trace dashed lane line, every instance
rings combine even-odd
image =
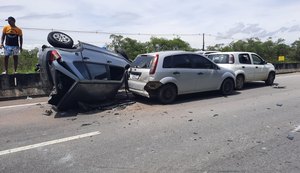
[[[96,136],[94,135],[98,135],[102,132],[97,131],[93,132],[69,137],[53,140],[36,144],[30,145],[25,146],[11,149],[0,151],[0,156],[14,153],[22,151],[24,151],[40,147],[56,144],[70,141],[87,137]]]

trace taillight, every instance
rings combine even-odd
[[[159,57],[159,56],[157,53],[153,60],[151,66],[149,74],[154,74],[156,70]]]
[[[234,64],[234,55],[230,54],[229,57],[229,62],[227,63],[231,64]]]
[[[61,61],[61,56],[56,50],[52,50],[50,54],[49,62],[51,63],[56,60],[57,61]]]

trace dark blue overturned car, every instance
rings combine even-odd
[[[127,70],[130,66],[130,62],[125,53],[117,53],[89,44],[81,42],[73,46],[73,39],[64,33],[55,31],[48,34],[48,41],[53,47],[43,46],[38,55],[39,61],[40,75],[44,91],[50,95],[49,98],[48,103],[53,105],[60,111],[76,107],[79,102],[88,103],[102,102],[103,101],[114,98],[120,88],[127,79]]]

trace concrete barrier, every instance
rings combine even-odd
[[[33,73],[31,74],[18,74],[4,75],[0,75],[0,100],[5,100],[9,99],[20,98],[30,96],[30,97],[41,96],[46,96],[45,92],[43,91],[39,73]],[[274,64],[276,71],[277,74],[296,72],[300,72],[300,63],[277,63],[275,64]]]
[[[33,73],[31,74],[22,74],[4,75],[0,75],[0,91],[1,89],[0,96],[0,100],[4,100],[18,98],[30,96],[30,97],[37,96],[41,96],[46,95],[44,91],[43,92],[42,87],[40,79],[40,75],[37,73]]]

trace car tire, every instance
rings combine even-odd
[[[54,47],[65,48],[72,48],[73,46],[73,39],[71,37],[64,33],[56,31],[54,31],[49,33],[47,39],[49,43],[50,44]]]
[[[236,78],[236,88],[237,90],[241,90],[243,88],[244,84],[244,79],[243,75],[238,75]]]
[[[168,84],[161,86],[158,92],[158,96],[157,94],[159,101],[163,104],[169,104],[173,102],[175,100],[177,96],[177,89],[175,85],[171,84]]]
[[[266,85],[269,86],[273,85],[275,78],[275,72],[270,72],[266,81],[265,82]]]
[[[234,80],[230,78],[226,78],[223,82],[221,86],[220,90],[223,95],[229,95],[233,93],[234,89]]]

